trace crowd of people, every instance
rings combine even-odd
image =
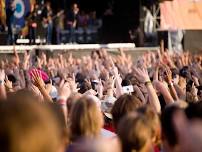
[[[192,54],[188,52],[180,53],[170,52],[164,49],[162,42],[160,50],[153,52],[146,52],[135,61],[121,48],[118,55],[110,55],[105,49],[93,50],[91,55],[78,58],[73,57],[70,52],[66,58],[62,53],[55,57],[48,56],[45,52],[36,57],[29,51],[24,52],[24,57],[20,58],[14,46],[14,52],[11,58],[2,59],[0,65],[0,136],[0,151],[7,152],[75,152],[162,152],[200,152],[202,143],[202,102],[202,54]]]
[[[97,18],[96,11],[85,11],[80,9],[77,3],[72,4],[69,10],[60,9],[54,10],[53,4],[49,1],[43,2],[45,1],[30,3],[30,9],[28,13],[24,14],[23,19],[26,23],[23,25],[18,25],[18,24],[15,18],[16,7],[16,0],[11,0],[8,4],[0,3],[2,7],[0,13],[0,32],[6,31],[8,36],[7,39],[7,44],[11,44],[15,43],[16,39],[21,38],[28,38],[31,44],[35,44],[37,38],[45,38],[47,44],[58,43],[56,44],[64,43],[62,40],[62,34],[64,31],[68,31],[69,35],[66,35],[67,38],[66,43],[75,43],[79,41],[77,35],[81,35],[80,42],[88,42],[83,37],[84,34],[89,35],[92,33],[97,33],[99,28],[102,26],[102,20]]]

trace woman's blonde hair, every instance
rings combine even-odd
[[[34,102],[30,100],[23,100],[19,101],[23,97],[16,98],[18,101],[12,101],[11,100],[4,102],[0,102],[0,151],[9,152],[48,152],[55,152],[59,150],[60,146],[60,132],[58,124],[56,119],[54,115],[50,109],[46,106],[38,102]]]
[[[73,141],[83,137],[91,138],[96,137],[100,134],[101,129],[103,125],[103,121],[102,114],[97,105],[95,101],[94,102],[91,98],[83,97],[79,99],[73,106],[70,113],[70,122],[71,140]]]
[[[118,126],[117,133],[121,141],[122,145],[122,151],[127,152],[133,152],[133,151],[137,152],[148,151],[145,149],[149,149],[148,146],[149,144],[149,147],[152,147],[151,138],[151,130],[145,116],[138,114],[134,112],[127,115],[121,119],[121,120]]]

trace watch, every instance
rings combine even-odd
[[[0,81],[0,85],[3,85],[4,83],[1,79]]]
[[[172,82],[168,84],[168,87],[170,87],[174,85]]]

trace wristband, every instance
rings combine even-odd
[[[4,85],[4,81],[0,80],[0,85]]]
[[[67,101],[66,97],[62,96],[58,96],[57,99],[58,104],[62,105],[66,105],[66,99]]]
[[[168,87],[174,86],[173,85],[172,81],[171,83],[168,84]]]
[[[145,86],[149,85],[147,84],[152,84],[152,82],[150,80],[145,82]]]

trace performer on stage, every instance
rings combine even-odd
[[[28,18],[28,22],[29,32],[28,30],[29,34],[28,33],[29,36],[30,44],[35,44],[36,35],[37,21],[36,23],[37,15],[38,5],[36,4],[35,3],[32,11],[31,9],[31,12]]]
[[[3,31],[5,31],[6,27],[6,18],[5,5],[5,1],[3,0],[4,1],[0,0],[0,29],[1,33]]]
[[[53,13],[52,11],[51,4],[50,2],[46,2],[45,6],[42,13],[42,17],[43,21],[42,20],[44,28],[48,29],[47,30],[47,34],[45,35],[47,35],[46,40],[47,38],[47,43],[50,44],[52,43],[53,25],[52,18]]]
[[[14,40],[13,30],[13,26],[14,14],[16,8],[15,7],[14,0],[12,0],[8,3],[10,4],[6,7],[6,22],[8,30],[8,33],[7,44],[13,44]]]
[[[68,23],[67,23],[70,30],[70,36],[69,43],[75,43],[76,41],[76,37],[75,32],[77,25],[78,16],[79,10],[78,6],[75,2],[72,6],[72,8],[70,12],[68,13],[67,17]]]

